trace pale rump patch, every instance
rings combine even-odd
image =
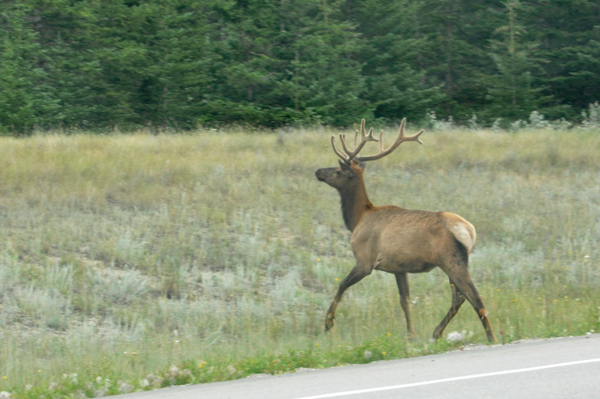
[[[470,254],[475,244],[476,238],[476,232],[474,226],[466,220],[458,215],[452,213],[446,212],[442,212],[446,220],[448,228],[458,241],[462,243],[467,249]]]

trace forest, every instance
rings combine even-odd
[[[467,1],[461,0],[26,0],[0,0],[0,134],[27,134],[38,129],[136,129],[142,127],[181,129],[230,125],[271,128],[295,125],[349,126],[364,117],[383,125],[405,118],[420,122],[430,115],[464,125],[475,120],[481,125],[504,128],[536,111],[548,119],[580,123],[588,107],[600,98],[600,2],[592,0]]]

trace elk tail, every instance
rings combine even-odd
[[[446,212],[442,213],[446,222],[447,227],[454,236],[466,249],[468,253],[471,253],[476,241],[476,231],[473,225],[469,222],[463,218],[458,215],[452,213]]]

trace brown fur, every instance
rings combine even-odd
[[[468,256],[474,245],[477,236],[473,225],[458,215],[447,212],[433,212],[418,210],[409,210],[395,206],[386,206],[376,207],[369,201],[364,184],[363,173],[364,165],[351,161],[350,163],[340,162],[340,167],[319,169],[314,173],[318,179],[337,189],[340,194],[343,218],[348,229],[352,231],[351,244],[357,264],[342,282],[327,314],[326,321],[326,331],[333,327],[336,308],[345,290],[368,275],[375,269],[395,274],[409,334],[415,336],[410,316],[409,301],[409,289],[407,273],[418,273],[427,272],[439,266],[449,277],[452,291],[452,305],[446,316],[434,331],[433,338],[438,339],[465,299],[469,301],[481,319],[485,331],[490,342],[496,342],[484,305],[469,275],[468,268]]]

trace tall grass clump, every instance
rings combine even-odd
[[[14,397],[98,396],[175,384],[236,378],[253,373],[277,373],[304,367],[319,367],[436,352],[453,346],[445,340],[432,344],[427,340],[451,304],[447,278],[438,270],[410,277],[417,342],[408,342],[395,283],[386,273],[374,273],[348,291],[338,309],[336,326],[328,335],[323,332],[325,311],[338,285],[353,266],[348,233],[343,226],[337,192],[315,180],[313,170],[338,163],[329,145],[329,132],[298,130],[283,134],[198,132],[194,134],[66,135],[45,134],[21,139],[0,137],[0,391],[12,392]],[[600,328],[600,184],[600,131],[591,127],[578,130],[531,129],[512,133],[476,129],[439,131],[423,135],[425,146],[403,145],[393,155],[368,165],[365,178],[371,201],[376,205],[393,204],[413,209],[446,210],[460,214],[477,226],[478,240],[470,261],[471,273],[488,309],[495,333],[506,342],[523,338],[582,334]],[[486,337],[474,312],[465,304],[447,331],[473,331],[466,342],[483,343]]]

